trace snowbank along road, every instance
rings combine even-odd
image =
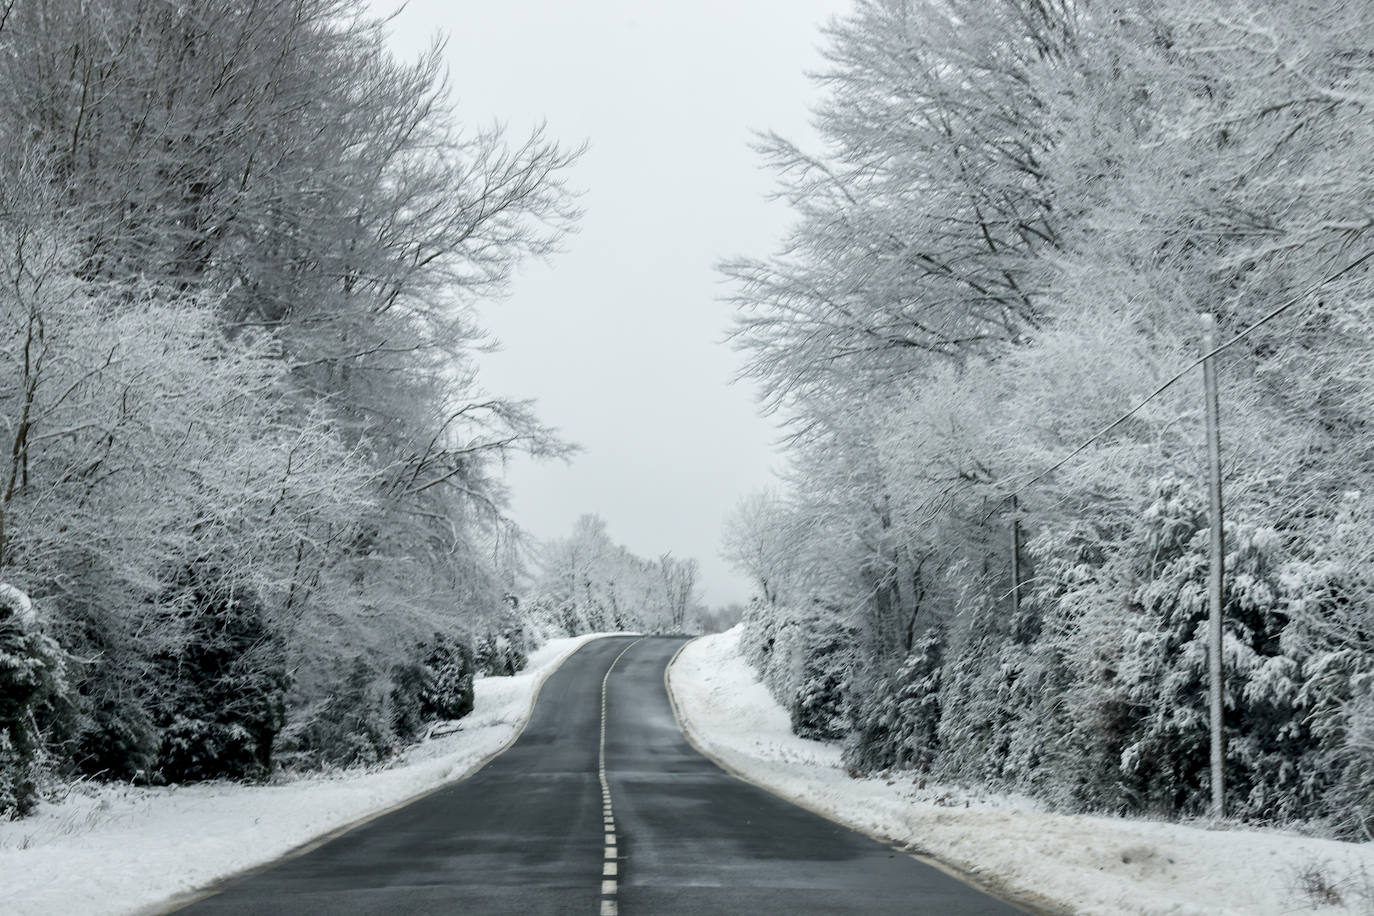
[[[614,637],[592,641],[575,653],[546,681],[526,730],[507,751],[475,774],[306,852],[222,885],[176,912],[191,914],[432,913],[770,914],[1005,914],[1021,912],[939,871],[728,775],[689,746],[678,728],[664,685],[664,669],[684,639]]]

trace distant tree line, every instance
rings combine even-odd
[[[147,2],[135,0],[12,0],[0,3],[0,582],[8,583],[0,616],[0,813],[24,813],[46,779],[74,775],[155,781],[262,776],[278,765],[320,766],[376,761],[428,719],[460,716],[471,704],[471,678],[480,659],[491,671],[519,666],[505,595],[518,565],[496,462],[511,451],[559,457],[569,448],[522,403],[489,395],[475,380],[475,355],[486,343],[474,307],[502,292],[521,259],[550,253],[577,216],[563,177],[576,154],[543,136],[461,124],[449,101],[437,44],[412,64],[396,61],[362,0]]]
[[[1221,341],[1254,328],[1219,357],[1226,501],[1225,695],[1230,814],[1255,822],[1320,822],[1343,836],[1369,838],[1374,825],[1374,276],[1364,258],[1374,249],[1374,7],[1359,2],[1279,0],[862,0],[829,30],[817,154],[770,134],[760,145],[796,218],[778,256],[725,264],[738,308],[734,338],[769,407],[787,424],[791,462],[782,489],[746,500],[731,523],[726,549],[758,586],[744,645],[807,734],[842,738],[856,772],[908,767],[945,779],[1020,789],[1066,809],[1186,816],[1205,812],[1208,796],[1205,630],[1208,520],[1200,370],[1185,377],[1050,475],[1039,476],[1198,357],[1204,312],[1215,314]],[[1012,581],[1013,522],[1021,531],[1020,582]]]
[[[569,537],[552,539],[542,545],[537,560],[538,571],[529,586],[521,610],[521,617],[533,636],[555,636],[614,631],[677,633],[698,631],[704,618],[708,616],[697,589],[698,563],[692,558],[679,559],[667,553],[655,559],[642,558],[611,540],[605,521],[593,514],[579,517]]]

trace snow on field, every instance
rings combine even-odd
[[[1143,820],[1050,814],[1030,799],[919,783],[910,775],[852,780],[842,769],[838,747],[793,736],[787,715],[738,654],[738,629],[689,643],[669,670],[669,682],[682,723],[698,747],[735,772],[815,811],[944,862],[1024,905],[1052,912],[1095,914],[1239,914],[1254,916],[1374,914],[1374,843],[1354,844],[1258,830],[1220,829]]]
[[[164,788],[93,786],[75,790],[61,803],[44,804],[33,817],[0,823],[0,910],[6,914],[110,914],[157,908],[157,904],[236,872],[273,859],[302,844],[470,773],[514,738],[527,719],[539,685],[570,653],[594,636],[552,640],[532,654],[527,670],[516,676],[480,678],[475,684],[475,707],[458,732],[414,746],[388,769],[306,777],[278,785],[254,786],[220,783]]]

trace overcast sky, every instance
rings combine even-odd
[[[730,384],[740,357],[723,342],[731,316],[715,266],[721,258],[774,252],[789,219],[783,205],[765,200],[774,183],[749,147],[752,129],[768,129],[808,142],[809,110],[819,95],[805,74],[820,68],[821,24],[850,8],[849,0],[581,0],[496,0],[484,3],[413,0],[392,24],[397,53],[412,59],[438,31],[448,36],[447,61],[462,120],[505,122],[515,136],[544,121],[552,137],[590,147],[571,175],[587,214],[563,254],[521,270],[510,298],[484,309],[484,323],[502,341],[504,351],[484,358],[482,376],[492,392],[537,399],[540,416],[585,449],[568,464],[515,461],[508,474],[516,520],[538,538],[566,535],[582,513],[600,514],[613,539],[646,558],[667,552],[701,561],[704,598],[713,605],[748,599],[749,586],[718,557],[722,520],[741,496],[768,484],[778,459],[775,425],[757,416],[755,390],[749,383]],[[379,13],[395,10],[396,0],[371,0]]]

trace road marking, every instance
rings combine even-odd
[[[698,742],[680,709],[673,686],[672,669],[678,658],[691,643],[705,637],[695,637],[684,642],[671,657],[664,670],[663,681],[675,722],[688,744],[700,755],[734,778],[764,791],[790,804],[808,811],[841,827],[872,839],[987,895],[1023,908],[1028,907],[999,882],[975,876],[956,867],[924,853],[915,851],[886,836],[844,819],[808,798],[771,786],[744,772]]]
[[[611,663],[603,677],[601,696],[598,772],[603,798],[603,821],[605,841],[600,913],[604,916],[618,916],[617,890],[618,862],[612,798],[606,768],[607,692],[610,674],[624,654],[641,640],[642,636],[625,647]]]

